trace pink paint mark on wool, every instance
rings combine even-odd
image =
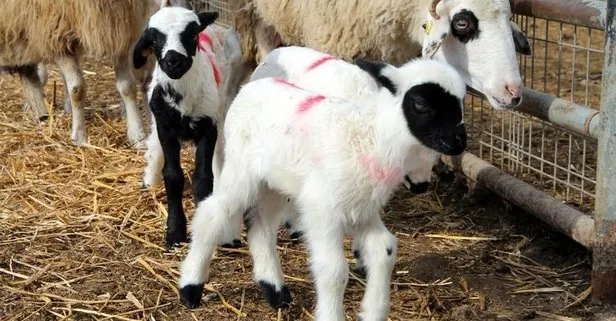
[[[306,72],[310,71],[316,68],[326,62],[330,60],[332,60],[336,59],[335,57],[331,56],[325,56],[317,60],[307,67]]]
[[[305,100],[301,101],[298,107],[298,112],[300,113],[305,112],[312,108],[315,105],[324,100],[325,100],[326,97],[322,95],[316,95],[314,96],[310,96],[305,99]]]
[[[396,181],[400,176],[402,172],[402,169],[398,167],[390,168],[385,168],[378,160],[371,156],[367,154],[360,154],[360,160],[361,164],[367,169],[370,176],[373,179],[384,184],[390,184]]]
[[[301,89],[301,88],[294,84],[282,78],[277,77],[273,79],[276,83],[291,87],[299,89]]]
[[[220,71],[216,63],[211,51],[213,48],[213,44],[212,40],[208,34],[204,32],[199,33],[198,41],[197,45],[200,51],[204,52],[208,58],[212,66],[214,77],[217,85],[220,86],[221,84],[221,76]],[[206,43],[210,49],[209,51],[205,46]]]

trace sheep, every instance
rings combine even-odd
[[[378,93],[379,86],[372,76],[359,66],[307,47],[290,46],[276,49],[269,53],[257,67],[248,81],[253,81],[261,78],[274,76],[283,78],[290,82],[298,85],[303,88],[314,91],[327,96],[335,96],[349,100],[360,105],[370,104]],[[416,194],[425,192],[428,188],[433,167],[440,158],[440,154],[429,148],[418,148],[416,159],[420,161],[414,164],[406,178],[410,191]],[[302,233],[296,221],[297,217],[291,201],[284,212],[283,220],[292,240],[300,237]]]
[[[192,178],[193,197],[196,203],[211,193],[215,173],[219,172],[222,162],[221,153],[216,153],[218,136],[218,128],[224,119],[225,93],[225,83],[232,79],[226,75],[228,65],[220,39],[224,32],[214,26],[208,27],[219,17],[217,12],[208,12],[196,13],[188,9],[177,7],[163,7],[151,17],[141,37],[136,43],[133,58],[134,68],[141,69],[149,56],[153,54],[157,61],[148,93],[149,105],[153,117],[152,131],[148,140],[147,165],[144,176],[144,187],[156,186],[162,171],[168,203],[168,211],[166,241],[167,246],[171,247],[187,240],[186,221],[182,204],[182,194],[184,183],[184,178],[180,162],[181,141],[190,141],[196,146],[195,155],[195,166]],[[226,246],[236,247],[241,244],[238,238]],[[235,33],[231,30],[227,38],[233,39]],[[241,225],[241,220],[237,220],[236,226]]]
[[[260,285],[270,305],[275,308],[287,307],[292,300],[290,292],[285,285],[275,244],[281,209],[290,197],[298,206],[311,259],[311,268],[316,286],[317,300],[315,316],[316,321],[344,321],[342,301],[348,277],[343,244],[344,234],[350,234],[360,243],[368,276],[366,291],[361,307],[360,318],[365,321],[386,320],[389,308],[389,286],[396,255],[396,239],[386,228],[380,218],[380,212],[415,161],[416,149],[426,146],[446,155],[458,155],[466,148],[466,137],[462,102],[466,89],[461,76],[449,65],[434,60],[418,59],[398,67],[366,60],[358,60],[357,64],[370,73],[382,88],[371,105],[359,106],[342,98],[327,96],[304,89],[281,78],[264,78],[249,82],[243,86],[231,105],[225,120],[225,162],[212,194],[198,204],[192,223],[192,238],[188,254],[182,263],[178,282],[181,302],[190,309],[198,306],[209,274],[211,259],[223,227],[250,208],[246,216],[249,249],[254,262],[254,278]]]
[[[522,83],[515,54],[516,46],[520,52],[529,53],[528,40],[510,20],[511,14],[509,0],[430,0],[342,1],[316,0],[312,1],[292,0],[234,0],[234,26],[241,35],[245,63],[256,64],[256,60],[283,43],[310,47],[349,60],[358,57],[380,60],[399,65],[420,54],[446,62],[454,66],[462,75],[467,85],[484,94],[495,109],[516,108],[521,102]]]
[[[134,74],[130,62],[131,47],[137,39],[146,20],[160,6],[161,0],[145,0],[74,1],[62,0],[57,1],[37,0],[5,0],[0,21],[0,65],[5,69],[13,70],[20,74],[27,103],[32,109],[34,118],[42,121],[48,118],[48,111],[45,105],[43,88],[46,80],[36,76],[33,70],[45,68],[43,64],[55,62],[60,70],[65,87],[65,112],[72,113],[72,123],[71,138],[77,146],[88,142],[84,111],[86,85],[78,63],[79,58],[85,54],[98,58],[111,58],[115,65],[116,85],[126,112],[128,141],[135,147],[143,146],[142,140],[145,136],[136,98],[135,78],[142,80],[148,78],[147,72]],[[186,0],[172,0],[174,5],[186,6]]]

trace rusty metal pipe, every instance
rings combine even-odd
[[[598,138],[599,119],[599,111],[588,107],[579,105],[550,95],[525,88],[523,92],[523,98],[521,106],[517,110],[534,116],[543,120],[549,121],[556,125],[570,130],[584,136],[594,139]]]
[[[510,0],[512,12],[517,14],[552,20],[585,27],[603,30],[605,29],[605,2],[596,0]]]
[[[554,228],[570,237],[587,248],[591,248],[594,231],[594,220],[589,216],[569,206],[526,183],[508,174],[470,153],[466,152],[458,157],[443,156],[443,160],[448,166],[463,172],[466,176],[492,191],[540,219]]]
[[[556,97],[549,94],[542,93],[528,88],[524,88],[523,93],[523,99],[521,105],[514,110],[531,115],[543,120],[548,121],[557,126],[570,130],[587,138],[594,139],[598,137],[600,114],[598,110],[576,104]],[[479,92],[467,86],[468,92],[473,95],[485,99],[485,96]]]

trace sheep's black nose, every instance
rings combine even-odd
[[[176,68],[180,66],[181,62],[180,60],[169,59],[164,63],[168,66],[167,67],[172,69]]]

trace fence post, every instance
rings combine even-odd
[[[595,303],[616,303],[616,22],[615,18],[616,8],[616,0],[607,0],[605,39],[605,51],[601,99],[601,125],[598,140],[597,180],[595,215],[595,241],[593,253],[592,286],[592,298]]]

